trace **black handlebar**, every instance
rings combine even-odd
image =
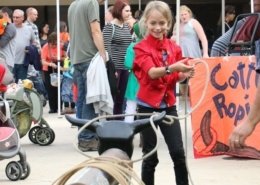
[[[105,151],[112,148],[118,148],[124,151],[128,154],[129,158],[131,158],[133,151],[133,139],[135,134],[141,131],[150,126],[150,120],[148,117],[147,119],[143,119],[137,120],[132,123],[128,123],[123,121],[113,120],[98,122],[94,122],[86,128],[96,133],[99,139],[99,146],[98,150],[99,154],[101,154]],[[80,127],[81,127],[89,121],[90,120],[76,118],[70,115],[65,115],[66,119],[73,125]],[[162,112],[155,116],[153,120],[155,124],[159,123],[166,116],[166,112]]]

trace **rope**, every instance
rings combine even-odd
[[[185,97],[185,114],[190,114],[195,110],[196,110],[201,103],[205,96],[209,81],[209,75],[206,75],[206,79],[204,88],[202,92],[202,96],[201,97],[197,103],[196,106],[194,106],[192,110],[188,113],[187,108],[187,102],[188,92],[188,88],[186,88],[185,95],[186,99]],[[185,155],[186,167],[188,172],[189,178],[191,185],[194,185],[194,181],[193,181],[187,159],[188,147],[187,124],[187,118],[186,116],[184,121],[185,125],[185,143],[185,151],[186,157]],[[203,63],[205,65],[206,69],[206,74],[209,74],[209,68],[207,64],[204,60],[200,60],[198,59],[196,63],[195,61],[195,65],[200,64],[198,63]],[[188,81],[189,83],[189,80]]]
[[[145,185],[136,174],[130,165],[136,162],[147,159],[150,156],[157,150],[159,143],[157,142],[155,148],[150,152],[143,156],[142,158],[128,161],[110,157],[104,157],[100,156],[95,158],[80,151],[77,145],[78,135],[86,128],[92,123],[102,119],[110,118],[114,118],[128,116],[150,116],[150,122],[153,129],[156,135],[157,141],[159,140],[159,134],[155,126],[153,119],[157,113],[138,113],[134,114],[128,114],[112,115],[108,115],[100,116],[89,121],[83,126],[79,129],[78,134],[73,143],[76,150],[83,155],[90,159],[81,163],[68,171],[58,178],[52,185],[64,185],[70,178],[70,177],[83,168],[88,167],[92,167],[97,168],[105,172],[114,178],[118,183],[122,185],[126,185],[133,184],[132,180],[133,178],[137,184],[141,185]],[[185,119],[194,111],[198,108],[205,96],[207,88],[209,81],[209,68],[207,64],[204,60],[198,59],[192,60],[195,61],[194,65],[197,65],[201,63],[205,65],[206,71],[206,76],[205,85],[201,96],[199,100],[195,105],[189,112],[185,111],[185,114],[181,116],[166,115],[163,122],[167,124],[174,124],[174,119],[179,120]],[[191,184],[194,184],[191,178],[188,166],[187,167],[188,171],[191,182]],[[187,132],[186,128],[184,132]]]
[[[90,159],[83,162],[71,169],[65,173],[54,182],[53,185],[65,185],[65,184],[75,173],[84,168],[89,167],[97,168],[104,172],[105,172],[115,179],[119,184],[124,185],[134,184],[145,185],[142,181],[134,171],[131,166],[132,162],[130,161],[126,161],[111,157],[104,157],[100,156],[100,157]]]

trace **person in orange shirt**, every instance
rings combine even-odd
[[[59,25],[60,29],[60,41],[62,48],[65,52],[67,51],[67,47],[70,39],[68,30],[67,23],[64,21],[60,21],[60,27]],[[55,25],[54,30],[57,33],[58,32],[57,27],[57,25]]]
[[[66,22],[62,21],[60,21],[60,40],[63,45],[67,45],[69,41],[69,34],[67,29],[67,25]]]
[[[58,63],[57,56],[57,34],[54,32],[49,35],[47,44],[46,44],[42,47],[41,56],[42,61],[44,78],[48,95],[49,99],[49,106],[50,108],[49,113],[57,113],[58,105],[58,88],[51,85],[50,80],[50,74],[54,72],[57,72]],[[61,66],[64,66],[62,64],[65,57],[65,53],[61,48],[60,57],[61,61]],[[61,71],[64,69],[61,67]]]
[[[2,12],[0,10],[0,36],[3,34],[8,22],[3,16]]]

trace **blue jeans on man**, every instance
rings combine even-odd
[[[75,64],[74,67],[74,72],[73,74],[74,82],[76,82],[78,90],[78,98],[76,104],[77,109],[76,113],[76,117],[82,119],[86,119],[90,120],[96,117],[97,117],[97,115],[94,110],[93,104],[86,104],[87,83],[87,76],[86,76],[88,68],[90,63],[81,63],[79,64]],[[79,141],[82,140],[89,140],[94,139],[96,138],[96,134],[91,131],[87,129],[84,130],[84,131],[80,133],[79,138],[78,136]]]
[[[19,79],[23,80],[27,78],[28,66],[26,66],[23,64],[15,64],[13,69],[14,79],[15,77],[15,82],[17,83]]]

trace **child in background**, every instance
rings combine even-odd
[[[127,49],[126,55],[124,63],[127,70],[128,69],[130,71],[126,89],[125,97],[127,101],[126,100],[126,105],[125,114],[135,114],[136,112],[136,95],[139,88],[139,85],[137,80],[132,70],[133,66],[134,58],[135,56],[133,48],[142,38],[140,34],[139,27],[138,23],[135,23],[133,27],[134,34],[136,39],[135,40],[135,41],[130,44]],[[125,122],[132,123],[134,120],[134,116],[126,116],[124,120]]]
[[[136,44],[141,41],[142,37],[140,33],[138,21],[133,25],[133,29],[134,33],[133,34],[134,40],[127,49],[127,51],[124,64],[125,64],[125,66],[129,71],[129,76],[126,89],[125,97],[127,101],[126,100],[126,105],[125,114],[135,114],[136,112],[137,105],[136,100],[136,95],[139,88],[139,85],[134,73],[133,72],[133,64],[135,55],[133,49]],[[132,123],[134,120],[134,115],[132,116],[125,116],[124,122]],[[142,147],[143,143],[143,139],[141,133],[140,134],[140,138],[139,147]]]
[[[74,70],[69,58],[68,53],[69,52],[67,52],[67,56],[64,61],[64,65],[63,67],[65,71],[63,73],[62,85],[61,89],[61,93],[62,101],[64,104],[64,111],[61,113],[62,115],[67,114],[71,114],[75,113],[75,103],[73,99],[73,92],[72,88],[73,84],[73,72]],[[67,51],[69,51],[69,47],[68,45],[68,49]]]

